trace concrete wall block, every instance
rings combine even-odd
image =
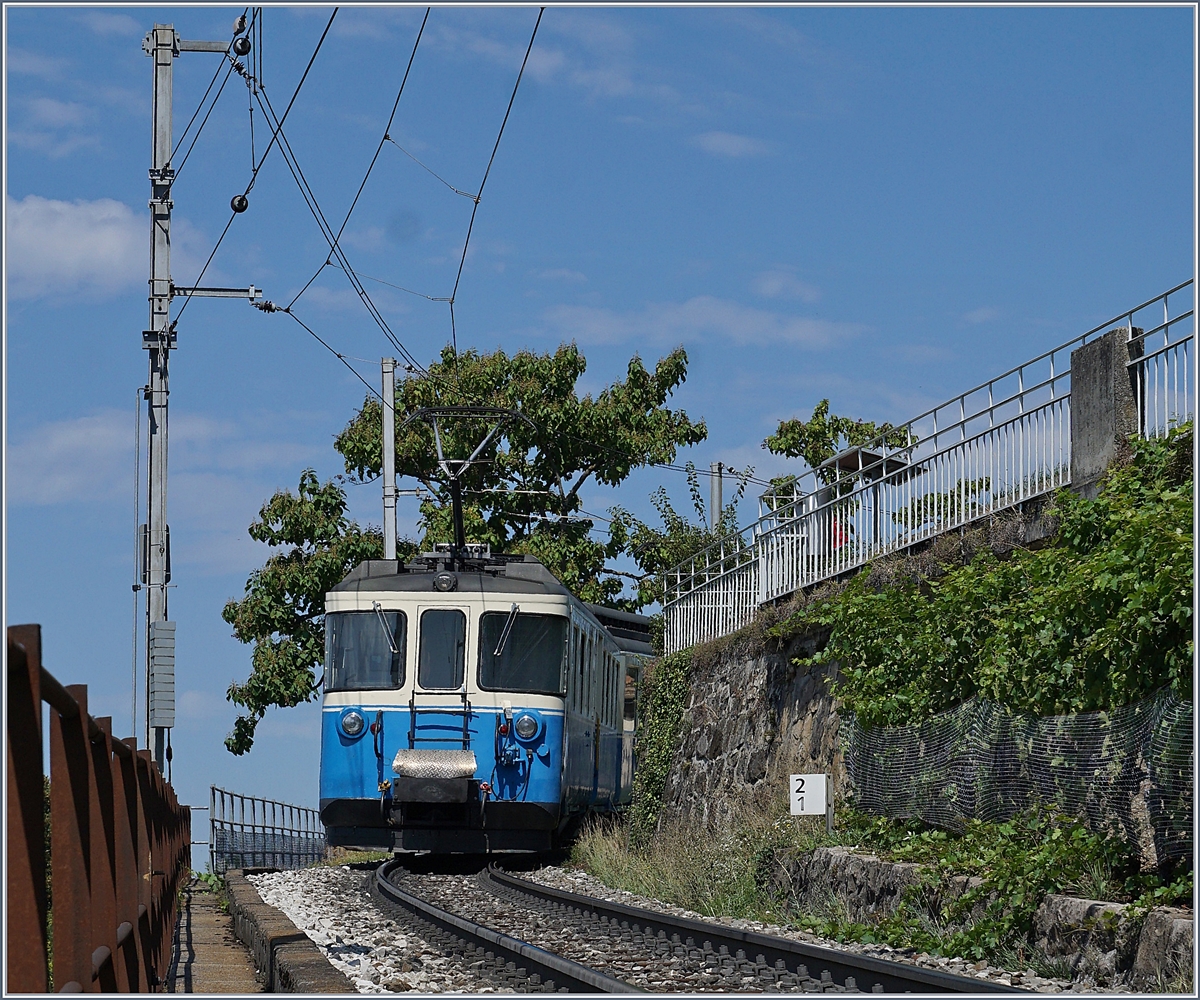
[[[356,990],[352,982],[329,962],[315,944],[280,911],[263,902],[255,886],[246,879],[242,871],[230,870],[225,874],[226,888],[235,934],[250,950],[269,992],[318,993],[337,993],[354,994]]]
[[[1127,446],[1127,437],[1138,432],[1137,398],[1133,381],[1127,366],[1132,356],[1141,356],[1141,341],[1129,344],[1130,328],[1117,328],[1071,352],[1071,488],[1088,496],[1095,495],[1097,482],[1111,463],[1119,457]]]

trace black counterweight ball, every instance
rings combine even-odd
[[[233,44],[233,50],[237,56],[245,56],[250,52],[252,47],[251,41],[247,36],[237,37]]]
[[[231,200],[231,207],[234,212],[239,214],[245,212],[248,207],[248,198],[243,194],[237,194]]]

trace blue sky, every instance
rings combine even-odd
[[[776,423],[830,397],[834,412],[897,423],[1191,276],[1193,262],[1193,11],[1189,8],[978,8],[548,9],[477,216],[456,310],[460,347],[550,350],[573,338],[587,354],[586,392],[620,379],[633,352],[652,362],[682,342],[692,360],[674,403],[708,422],[709,440],[678,459],[754,466],[763,479],[788,467],[759,448]],[[64,681],[90,684],[93,713],[113,715],[118,734],[130,730],[135,392],[143,383],[151,66],[139,43],[154,22],[173,23],[184,38],[226,39],[239,8],[6,8],[7,622],[42,622],[48,667]],[[204,801],[209,783],[312,805],[316,796],[316,706],[271,713],[249,758],[233,759],[221,745],[234,717],[223,690],[248,672],[249,650],[232,639],[219,611],[267,554],[244,530],[264,500],[312,465],[324,477],[342,471],[330,442],[364,400],[363,384],[286,316],[262,314],[242,301],[194,300],[181,323],[171,382],[172,617],[179,622],[176,783],[186,801]],[[462,191],[477,190],[538,10],[533,8],[434,9],[391,133],[398,143]],[[284,129],[325,213],[339,224],[383,131],[424,8],[342,8]],[[356,270],[432,296],[449,294],[472,206],[387,143],[343,239]],[[204,282],[262,287],[270,300],[288,302],[328,253],[282,159],[273,152]],[[247,89],[233,76],[174,188],[175,281],[191,284],[248,180],[251,158]],[[340,273],[328,268],[296,305],[297,313],[376,385],[380,355],[393,352]],[[266,10],[262,78],[274,107],[284,108],[329,16],[329,8]],[[447,307],[368,280],[370,293],[410,352],[427,363],[450,338]],[[585,509],[602,512],[615,501],[649,516],[648,494],[662,483],[686,506],[683,476],[643,469],[617,491],[585,490]],[[219,57],[187,52],[176,63],[176,136],[193,112]],[[376,488],[352,487],[354,516],[379,523]],[[401,499],[401,531],[415,532],[415,501]],[[255,113],[255,146],[261,154],[266,127]]]

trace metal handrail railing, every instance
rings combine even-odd
[[[1138,432],[1151,437],[1190,417],[1195,407],[1191,366],[1195,327],[1193,303],[1172,315],[1170,297],[1193,286],[1190,279],[1001,374],[834,458],[827,468],[806,471],[788,483],[761,494],[758,519],[667,570],[664,576],[665,647],[669,652],[731,632],[751,622],[758,606],[862,565],[874,558],[1070,483],[1070,353],[1121,322],[1130,341],[1130,369],[1138,413]],[[1140,312],[1161,305],[1162,315],[1149,329],[1139,328]]]
[[[280,801],[247,795],[214,786],[210,786],[209,837],[210,872],[221,874],[231,868],[266,867],[293,869],[315,864],[325,859],[327,852],[324,828],[317,810]]]
[[[41,665],[41,626],[24,624],[7,628],[8,707],[7,942],[7,992],[46,992],[50,985],[47,884],[45,866],[45,777],[43,756],[42,703],[49,704],[50,891],[53,901],[53,981],[58,991],[147,992],[161,987],[170,961],[179,887],[190,868],[190,814],[135,739],[114,740],[110,718],[93,718],[87,711],[87,686],[64,686]]]

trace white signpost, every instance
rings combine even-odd
[[[794,816],[826,816],[826,832],[832,834],[833,824],[833,801],[830,785],[830,777],[826,774],[791,774],[790,779],[790,813]]]

